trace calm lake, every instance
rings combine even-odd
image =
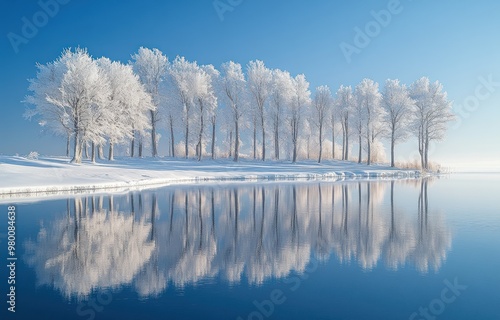
[[[24,203],[12,201],[16,208],[16,314],[7,313],[7,282],[9,271],[5,266],[1,269],[2,319],[51,319],[340,319],[344,320],[367,319],[500,319],[500,175],[457,174],[438,178],[419,180],[325,181],[210,184],[168,187],[122,194],[73,196],[63,199]],[[2,205],[0,246],[3,265],[7,260],[7,205]]]

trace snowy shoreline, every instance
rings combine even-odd
[[[272,161],[242,160],[236,163],[230,160],[204,160],[200,162],[193,160],[162,158],[119,158],[114,161],[100,161],[96,163],[70,164],[68,158],[60,157],[41,157],[35,160],[12,156],[0,156],[0,200],[28,198],[67,194],[85,194],[97,192],[122,192],[169,185],[243,181],[295,181],[326,180],[331,181],[385,179],[413,179],[422,177],[419,170],[407,170],[378,165],[369,166],[346,161],[325,161],[320,164],[312,160],[300,161],[294,164],[289,161]]]

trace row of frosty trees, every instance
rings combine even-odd
[[[35,106],[25,113],[28,118],[39,116],[41,125],[50,131],[67,137],[67,157],[73,144],[73,162],[80,163],[84,154],[91,146],[91,158],[103,157],[103,145],[109,146],[109,159],[113,160],[114,146],[128,144],[130,156],[142,156],[144,145],[149,144],[153,157],[158,156],[159,126],[166,128],[170,136],[168,155],[173,156],[195,156],[199,161],[204,154],[216,156],[216,136],[223,131],[225,138],[222,143],[228,156],[238,161],[244,136],[248,137],[252,158],[272,159],[288,158],[295,162],[301,149],[307,143],[308,157],[311,143],[319,163],[327,149],[330,157],[348,160],[350,147],[355,144],[358,149],[357,161],[362,162],[362,150],[366,151],[367,165],[376,160],[382,146],[381,139],[389,139],[391,151],[391,165],[394,166],[394,146],[414,135],[417,139],[422,168],[428,168],[429,142],[443,138],[448,122],[453,120],[451,105],[441,84],[423,77],[408,87],[397,80],[387,80],[381,93],[377,83],[365,78],[353,89],[349,86],[341,86],[334,95],[327,86],[318,86],[312,96],[305,75],[291,76],[287,71],[269,69],[259,60],[248,63],[245,74],[241,65],[232,61],[222,64],[220,71],[210,65],[201,66],[178,56],[172,62],[159,50],[140,47],[128,65],[105,58],[93,59],[85,49],[65,49],[57,60],[44,65],[38,64],[36,78],[30,80],[30,94],[25,101]],[[336,147],[337,136],[341,136],[342,144]]]

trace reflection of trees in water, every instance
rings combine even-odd
[[[412,257],[413,262],[420,271],[425,272],[431,267],[435,270],[439,269],[446,257],[447,250],[451,247],[451,236],[445,225],[442,223],[436,223],[434,215],[435,213],[429,210],[428,198],[427,194],[428,180],[423,180],[420,186],[420,191],[418,201],[418,216],[416,238],[416,247]]]
[[[439,269],[451,244],[451,235],[440,216],[429,208],[427,197],[427,179],[419,184],[417,215],[409,215],[395,205],[395,182],[364,182],[261,185],[257,186],[182,188],[108,199],[108,208],[127,207],[126,213],[102,209],[103,199],[87,198],[68,201],[74,204],[75,210],[68,210],[68,216],[48,228],[42,227],[38,240],[29,244],[28,262],[36,267],[40,283],[53,285],[67,295],[85,295],[97,287],[114,287],[125,284],[133,284],[141,297],[158,296],[170,284],[180,287],[221,276],[231,283],[238,283],[245,277],[250,284],[262,284],[266,279],[285,277],[293,271],[303,273],[312,256],[323,261],[329,259],[332,253],[342,262],[356,261],[363,269],[372,269],[382,260],[390,269],[397,269],[406,264],[413,264],[420,272],[428,272],[429,268]],[[160,207],[166,216],[160,218]],[[91,210],[86,209],[90,200]],[[388,187],[391,193],[386,197]]]
[[[155,243],[148,238],[153,225],[143,219],[136,221],[132,215],[113,210],[113,201],[110,197],[108,209],[103,209],[103,198],[94,198],[77,198],[68,203],[67,217],[57,221],[51,222],[50,226],[42,226],[36,241],[27,241],[26,246],[26,259],[28,264],[34,266],[37,273],[37,277],[39,285],[51,285],[60,291],[68,298],[74,296],[80,298],[88,296],[96,288],[114,288],[127,283],[131,283],[138,273],[149,260],[155,248]]]
[[[415,225],[410,221],[401,217],[400,211],[395,207],[394,198],[395,194],[394,187],[394,181],[391,181],[390,190],[390,218],[387,235],[387,241],[386,241],[383,249],[385,253],[384,260],[386,265],[390,268],[395,270],[404,265],[412,253],[415,249],[416,242],[415,233]]]

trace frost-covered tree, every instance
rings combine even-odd
[[[408,137],[410,132],[409,128],[411,119],[412,111],[414,108],[414,102],[410,97],[408,88],[404,84],[400,84],[399,80],[388,79],[385,83],[385,87],[383,93],[382,105],[386,111],[386,115],[383,121],[388,130],[388,134],[391,144],[391,166],[395,167],[395,146],[397,143],[405,141]]]
[[[365,114],[364,110],[363,105],[358,102],[358,90],[356,86],[354,94],[354,99],[353,118],[354,129],[355,133],[358,138],[358,159],[357,163],[361,163],[362,159],[363,138],[365,135],[364,133],[366,129],[364,125],[365,123]]]
[[[340,121],[342,129],[342,160],[348,160],[349,156],[349,138],[351,131],[349,126],[351,118],[355,108],[355,102],[353,92],[351,87],[342,85],[337,91],[335,101],[335,110],[339,113]]]
[[[182,131],[183,127],[183,122],[181,117],[182,115],[182,106],[177,98],[178,97],[178,93],[176,88],[172,81],[170,74],[170,64],[167,73],[166,80],[161,88],[161,90],[164,95],[164,101],[166,121],[167,130],[169,131],[169,150],[168,155],[175,158],[177,153],[176,148],[175,136],[178,131]]]
[[[150,128],[150,124],[148,116],[155,107],[151,100],[151,96],[147,93],[138,76],[134,73],[131,65],[125,65],[119,62],[113,62],[106,58],[102,58],[98,60],[99,66],[103,69],[108,79],[110,87],[110,94],[107,107],[110,109],[112,115],[111,120],[114,125],[107,125],[106,135],[109,145],[108,159],[113,161],[114,155],[114,146],[119,143],[123,143],[133,138],[136,132],[141,133]],[[95,162],[95,152],[93,147],[92,157]]]
[[[41,123],[48,121],[53,121],[60,116],[65,127],[71,128],[71,134],[74,139],[74,149],[72,162],[81,164],[83,147],[90,141],[94,141],[104,135],[103,124],[109,123],[108,114],[104,108],[109,94],[109,85],[106,77],[95,61],[88,53],[86,49],[78,48],[74,51],[68,49],[64,50],[60,58],[46,66],[38,65],[37,78],[30,80],[29,90],[34,94],[26,98],[28,102],[34,104],[35,108],[29,115],[38,115],[42,118]],[[47,72],[51,73],[54,77],[50,82],[45,81]]]
[[[331,145],[332,150],[331,151],[332,155],[332,159],[335,159],[336,155],[335,151],[336,139],[337,127],[336,125],[338,121],[338,113],[336,109],[336,104],[333,103],[333,97],[330,99],[332,100],[330,109],[328,113],[329,118],[330,122],[331,134],[331,141],[332,147]]]
[[[429,146],[430,142],[442,140],[446,131],[448,123],[454,120],[455,116],[452,111],[451,103],[448,99],[447,94],[443,89],[442,84],[437,81],[431,83],[427,77],[422,77],[414,82],[411,86],[410,91],[410,97],[414,100],[415,104],[413,115],[414,120],[413,127],[414,133],[418,139],[418,147],[421,159],[421,165],[423,169],[428,169]]]
[[[110,91],[109,80],[104,71],[93,58],[86,54],[77,51],[69,56],[66,62],[68,69],[63,78],[61,89],[63,96],[62,104],[73,105],[75,110],[74,123],[78,129],[75,128],[75,139],[77,135],[81,138],[75,140],[75,148],[73,162],[77,163],[81,162],[81,150],[90,143],[97,144],[104,142],[104,137],[110,126],[119,126],[112,123],[113,114],[113,110],[108,107],[108,102],[110,98]]]
[[[271,92],[272,71],[266,67],[262,61],[258,60],[254,61],[250,61],[247,67],[247,84],[250,92],[253,98],[252,109],[252,113],[257,121],[258,121],[262,131],[262,160],[265,160],[266,154],[266,127],[265,123],[266,117],[266,102]],[[254,120],[254,158],[255,156],[255,150],[257,142],[256,139],[256,130],[257,122]]]
[[[207,97],[210,103],[208,105],[206,111],[211,127],[211,158],[215,159],[216,128],[217,123],[218,109],[218,98],[221,94],[220,85],[220,72],[211,65],[206,65],[202,67],[209,77],[209,86],[207,92]]]
[[[199,132],[196,147],[196,153],[199,162],[201,160],[203,151],[203,142],[205,123],[206,119],[208,118],[212,119],[213,126],[213,130],[215,130],[215,113],[217,105],[217,96],[216,96],[213,84],[213,77],[217,77],[218,73],[212,65],[199,67],[195,75],[195,81],[194,90],[198,116],[197,114]],[[213,153],[214,142],[212,140],[212,151]],[[215,140],[215,132],[212,132],[213,136]]]
[[[311,103],[311,93],[309,89],[309,83],[303,74],[300,74],[293,78],[293,83],[294,91],[292,100],[289,107],[288,114],[288,121],[290,125],[291,140],[293,148],[292,161],[295,163],[297,159],[298,145],[299,139],[300,125],[302,120],[302,115],[304,108],[308,108]]]
[[[234,149],[233,138],[235,129],[234,120],[234,114],[230,108],[226,104],[225,99],[225,92],[221,92],[220,99],[219,101],[222,101],[222,105],[220,106],[219,111],[217,117],[218,126],[220,133],[220,156],[229,158],[233,158],[233,153]]]
[[[222,67],[222,81],[221,85],[224,92],[223,96],[223,100],[231,113],[234,126],[234,162],[239,160],[240,130],[242,123],[242,118],[244,114],[245,106],[245,99],[246,81],[240,64],[231,61],[223,64]]]
[[[142,100],[140,100],[140,106],[135,109],[131,109],[131,115],[129,119],[133,122],[131,123],[130,144],[130,150],[129,152],[131,157],[134,157],[136,141],[137,137],[139,137],[139,142],[149,139],[151,128],[151,124],[150,119],[151,109],[156,108],[148,92],[144,91],[147,96]],[[140,158],[143,153],[143,143],[139,143],[139,147],[138,154]],[[144,114],[145,108],[146,110]]]
[[[331,108],[332,104],[332,99],[331,92],[328,86],[321,86],[316,89],[314,97],[314,122],[318,128],[318,138],[319,148],[318,163],[321,163],[323,147],[323,132],[329,112]],[[334,130],[334,128],[331,129]]]
[[[376,138],[383,132],[383,127],[381,124],[382,116],[384,111],[381,107],[381,95],[378,89],[378,83],[377,83],[370,79],[364,78],[356,88],[356,102],[360,110],[364,123],[365,129],[364,131],[367,144],[367,164],[371,165],[371,147]]]
[[[135,73],[138,75],[140,80],[151,97],[153,103],[154,109],[150,110],[151,138],[152,156],[155,157],[158,155],[157,140],[157,127],[158,123],[161,119],[160,116],[161,106],[160,106],[162,99],[160,90],[162,81],[164,81],[168,65],[168,59],[160,50],[141,47],[136,54],[132,55],[133,62],[132,62]]]
[[[42,119],[38,122],[44,129],[58,135],[62,136],[66,138],[66,156],[70,158],[70,141],[74,132],[67,111],[64,107],[60,107],[50,102],[51,97],[57,97],[60,93],[59,89],[62,79],[63,74],[66,69],[62,66],[60,61],[56,60],[45,65],[37,64],[37,72],[36,79],[29,79],[30,83],[29,90],[32,91],[32,95],[26,98],[26,102],[36,105],[34,109],[27,109],[24,115],[28,119],[38,115]]]
[[[274,155],[275,159],[280,159],[280,136],[283,130],[283,124],[286,109],[290,104],[292,100],[294,91],[293,79],[287,71],[277,69],[272,72],[271,94],[270,115],[272,119],[273,138],[274,146]]]
[[[183,57],[177,56],[170,66],[169,71],[170,79],[176,93],[177,100],[182,107],[182,112],[183,116],[182,119],[184,123],[184,135],[185,139],[184,144],[186,158],[188,157],[189,151],[190,125],[192,120],[192,109],[195,104],[198,103],[197,98],[197,94],[198,86],[206,85],[208,77],[206,74],[202,75],[202,71],[196,62],[189,62]]]
[[[299,156],[308,160],[312,158],[312,148],[315,144],[315,138],[313,142],[313,129],[311,121],[313,117],[313,113],[311,108],[304,108],[301,121],[300,128],[300,132],[298,146],[298,158]]]

